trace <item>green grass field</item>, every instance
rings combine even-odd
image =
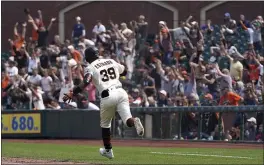
[[[2,157],[28,158],[37,160],[41,159],[48,160],[52,160],[68,162],[86,162],[92,164],[263,164],[263,150],[259,149],[230,149],[184,148],[159,148],[137,147],[114,147],[114,152],[115,158],[111,160],[108,159],[99,155],[99,146],[74,145],[54,144],[44,144],[22,143],[6,142],[2,142]]]

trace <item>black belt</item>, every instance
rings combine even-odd
[[[122,86],[118,86],[114,87],[111,87],[107,89],[102,91],[101,96],[101,98],[105,98],[109,96],[109,92],[110,90],[122,88]]]

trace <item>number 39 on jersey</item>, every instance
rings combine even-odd
[[[109,67],[111,68],[101,70],[100,73],[101,77],[102,76],[101,80],[104,82],[106,82],[110,80],[111,79],[116,79],[116,75],[115,70],[113,67]]]

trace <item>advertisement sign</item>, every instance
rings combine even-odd
[[[2,114],[1,118],[2,118],[1,126],[2,134],[32,134],[41,133],[41,117],[40,113],[23,113],[17,114]]]

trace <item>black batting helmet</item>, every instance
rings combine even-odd
[[[85,51],[85,59],[88,63],[92,63],[94,61],[99,58],[99,52],[97,48],[95,47],[88,47]]]

